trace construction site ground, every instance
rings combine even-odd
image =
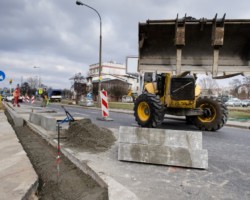
[[[117,140],[111,147],[104,151],[91,152],[83,149],[68,145],[62,139],[62,154],[66,157],[76,166],[94,179],[100,186],[93,186],[99,189],[95,192],[105,193],[105,188],[108,188],[108,198],[113,200],[116,199],[160,199],[246,199],[250,199],[250,162],[248,158],[250,157],[250,145],[246,146],[239,146],[237,152],[232,152],[229,144],[221,138],[217,144],[211,144],[208,140],[203,142],[204,148],[209,150],[209,166],[207,170],[203,170],[166,166],[125,162],[117,161],[118,147],[119,144]],[[29,122],[29,114],[32,108],[23,106],[20,108],[15,108],[14,112],[25,120],[27,124],[25,131],[30,129],[47,141],[43,144],[44,148],[48,148],[48,144],[54,147],[55,152],[57,145],[57,131],[48,131],[39,126]],[[217,145],[227,149],[227,154],[221,155],[220,152],[214,150],[214,145]],[[115,138],[118,139],[118,129],[111,129]],[[229,125],[239,127],[244,125],[232,122]],[[238,159],[238,154],[245,154],[245,159]],[[56,176],[56,164],[52,171]],[[250,123],[246,124],[241,128],[248,128]],[[13,186],[11,184],[6,186],[0,186],[5,188]],[[249,135],[249,130],[245,129],[245,133]],[[5,143],[0,143],[2,150]],[[10,171],[8,176],[14,176]],[[41,154],[36,156],[42,157],[45,155]],[[106,199],[104,194],[101,199]],[[77,181],[72,185],[78,185]],[[1,175],[2,180],[6,177]],[[63,170],[60,175],[63,176]],[[1,165],[0,170],[4,167]],[[13,190],[17,190],[14,186]],[[64,160],[62,159],[61,165]],[[5,127],[8,129],[11,127]],[[4,191],[1,187],[3,193]]]

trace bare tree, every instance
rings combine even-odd
[[[78,104],[79,99],[83,92],[82,89],[83,91],[83,84],[86,83],[86,79],[80,72],[78,73],[77,73],[72,77],[69,79],[74,81],[74,86],[73,86],[76,93],[76,104]]]
[[[239,86],[243,83],[238,79],[233,79],[233,80],[229,82],[229,86],[230,85],[232,89],[231,88],[230,94],[236,97],[239,97],[238,90]]]
[[[208,94],[206,95],[213,95],[217,93],[219,89],[219,86],[216,80],[215,80],[210,76],[205,76],[207,77],[203,77],[198,79],[198,83],[204,92]]]
[[[27,79],[27,83],[29,84],[30,88],[35,89],[33,88],[37,88],[39,83],[39,79],[35,77],[30,77],[28,78]]]
[[[247,98],[250,98],[250,76],[246,76],[245,78],[244,76],[243,83],[246,87],[247,89]]]

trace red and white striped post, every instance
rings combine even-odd
[[[35,99],[34,95],[33,97],[32,95],[31,101],[32,105],[34,103]]]
[[[99,120],[109,121],[113,121],[114,120],[110,118],[109,115],[109,108],[108,104],[107,91],[103,90],[101,92],[100,90],[101,101],[102,117],[103,118],[96,118]]]
[[[108,104],[107,91],[103,90],[101,92],[101,105],[102,113],[102,117],[106,117],[105,118],[109,116]]]
[[[30,98],[27,94],[26,98],[26,102],[29,103],[30,102]]]

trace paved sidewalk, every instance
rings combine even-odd
[[[32,165],[29,160],[26,154],[18,140],[14,131],[11,126],[8,122],[6,117],[3,111],[0,111],[0,155],[0,200],[20,200],[28,197],[31,199],[36,199],[33,194],[37,190],[38,182],[38,177],[34,170]]]

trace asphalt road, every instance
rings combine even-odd
[[[162,167],[165,166],[154,167],[154,172],[155,176],[161,176],[161,180],[164,179],[171,185],[171,188],[160,188],[167,184],[159,183],[155,183],[158,187],[159,190],[169,190],[169,199],[178,199],[179,195],[185,193],[185,199],[241,199],[246,200],[250,199],[250,131],[246,129],[228,127],[224,127],[216,132],[203,132],[203,148],[208,150],[209,159],[208,164],[209,166],[207,170],[191,170],[184,168],[173,168],[175,167],[166,168],[168,173],[162,173]],[[74,118],[75,116],[91,118],[92,122],[97,124],[98,126],[117,129],[121,126],[137,126],[137,125],[132,114],[119,113],[115,112],[110,112],[110,116],[114,121],[102,121],[95,119],[102,116],[100,110],[90,109],[86,109],[82,107],[66,106],[66,109],[71,113]],[[166,118],[160,128],[165,128],[179,130],[199,131],[197,128],[191,125],[186,125],[185,121]],[[60,106],[55,104],[50,104],[49,107],[59,112],[64,112]],[[150,178],[145,171],[143,176],[146,180],[150,180]],[[159,197],[159,199],[165,199],[166,197]],[[150,192],[145,192],[145,194],[150,195]],[[137,180],[137,175],[134,176],[135,180]],[[140,180],[139,174],[138,171],[138,180]],[[158,180],[156,177],[154,180]]]

